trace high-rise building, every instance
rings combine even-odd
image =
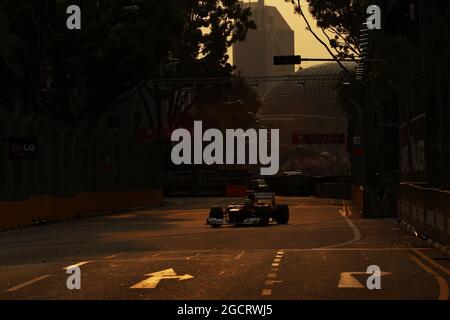
[[[295,70],[295,66],[277,66],[273,65],[273,57],[277,55],[294,55],[294,32],[279,12],[276,7],[270,6],[265,6],[264,0],[260,0],[257,2],[241,2],[242,7],[250,7],[252,11],[252,18],[257,25],[257,29],[249,31],[245,41],[236,43],[233,47],[233,62],[242,76],[267,76],[288,75],[293,74]],[[261,82],[256,89],[262,98],[276,83],[270,82]]]

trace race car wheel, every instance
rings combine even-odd
[[[209,217],[212,218],[219,219],[223,219],[224,217],[224,213],[222,208],[220,207],[212,207],[210,210]],[[214,228],[218,228],[222,225],[218,224],[212,224],[210,225]]]
[[[257,218],[258,217],[262,218],[261,219],[260,225],[265,226],[269,224],[270,220],[270,212],[268,207],[258,207],[256,211]]]
[[[275,217],[274,217],[277,223],[280,224],[287,224],[289,221],[289,209],[287,205],[278,205],[276,208]]]

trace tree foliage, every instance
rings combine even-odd
[[[223,130],[230,128],[241,128],[246,129],[256,127],[256,121],[255,116],[261,107],[262,103],[257,93],[252,87],[247,85],[243,79],[238,79],[225,86],[216,86],[206,89],[206,93],[203,98],[195,105],[190,121],[197,119],[202,119],[205,128],[217,128]]]
[[[250,19],[250,10],[240,8],[238,0],[217,0],[211,1],[189,0],[100,0],[96,1],[82,0],[5,0],[0,3],[0,107],[24,113],[44,112],[64,123],[78,125],[88,119],[91,126],[95,127],[99,118],[109,109],[134,95],[148,93],[155,99],[157,108],[161,108],[161,99],[170,99],[174,113],[181,112],[179,102],[188,100],[175,96],[184,93],[186,88],[155,88],[151,83],[151,79],[166,77],[194,77],[231,75],[232,68],[228,61],[227,50],[233,42],[244,39],[247,29],[256,27]],[[67,30],[66,25],[66,8],[74,3],[82,8],[82,30]],[[176,68],[168,62],[171,56],[178,60]],[[188,94],[192,96],[196,89],[191,87]],[[160,119],[155,119],[155,126],[160,125]]]
[[[323,35],[328,43],[322,42],[330,49],[330,53],[337,58],[354,58],[360,56],[360,51],[358,42],[360,32],[367,17],[366,11],[367,7],[371,4],[369,0],[307,0],[303,1],[297,0],[284,0],[290,2],[294,5],[295,12],[299,14],[306,20],[304,12],[306,6],[314,19],[317,27],[321,30]],[[316,38],[320,38],[309,26],[308,30],[314,34]]]

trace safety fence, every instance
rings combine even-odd
[[[450,245],[450,191],[422,187],[410,184],[401,184],[398,197],[398,207],[399,219],[413,226],[418,234],[425,235],[446,245]]]
[[[0,110],[0,230],[27,225],[38,219],[51,221],[69,219],[95,211],[105,211],[152,204],[162,201],[162,168],[160,148],[154,144],[143,142],[132,136],[124,136],[109,130],[89,130],[85,128],[73,128],[65,126],[47,117],[39,115],[24,116]]]

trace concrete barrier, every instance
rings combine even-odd
[[[26,201],[11,201],[5,202],[0,201],[0,230],[6,230],[30,226],[33,222],[40,221],[47,221],[51,222],[64,221],[79,218],[85,216],[106,214],[125,209],[162,203],[163,199],[163,195],[162,190],[153,190],[132,191],[112,192],[100,192],[84,193],[78,194],[74,197],[61,198],[47,195],[37,196],[30,196]]]
[[[423,235],[446,246],[450,245],[450,191],[422,187],[410,184],[401,184],[398,196],[398,211],[399,219],[408,225],[412,226],[419,235]]]

